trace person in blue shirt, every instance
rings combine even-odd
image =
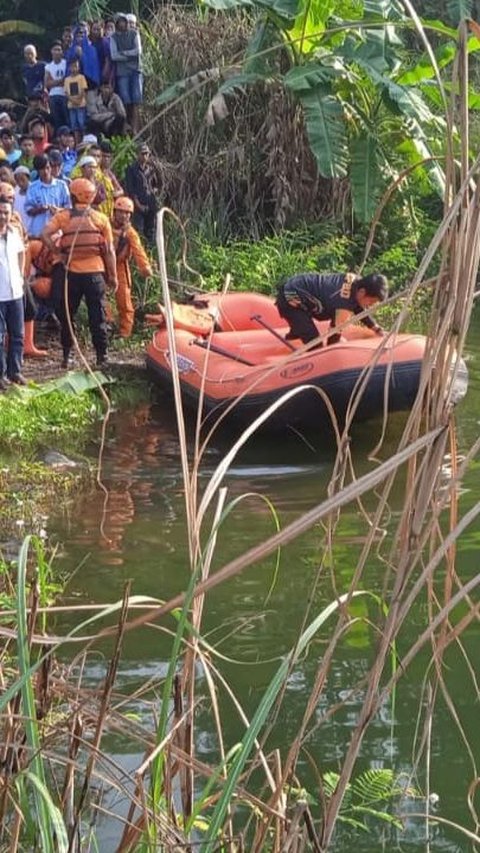
[[[39,176],[37,180],[33,181],[28,189],[25,204],[25,211],[31,218],[30,237],[39,237],[47,224],[58,210],[71,207],[71,202],[69,190],[65,182],[53,177],[51,165],[47,156],[38,154],[34,159],[34,167]]]
[[[44,94],[45,62],[39,61],[37,57],[37,52],[34,45],[30,44],[24,47],[24,63],[22,67],[22,76],[25,87],[27,99],[34,98],[43,98]]]
[[[62,154],[63,162],[63,178],[69,178],[70,174],[77,162],[78,157],[74,145],[74,138],[69,127],[65,125],[60,127],[57,132],[57,145]]]
[[[388,293],[388,282],[385,276],[376,273],[361,277],[351,273],[307,273],[294,275],[278,287],[276,304],[281,317],[289,322],[290,330],[286,336],[287,340],[299,339],[305,344],[319,337],[319,332],[313,320],[330,320],[331,328],[335,331],[327,337],[327,345],[338,343],[342,335],[334,330],[354,316],[386,300]],[[383,335],[382,329],[368,314],[359,321],[369,329],[368,336],[372,333]]]
[[[22,153],[18,147],[14,132],[9,128],[2,128],[0,131],[0,144],[5,152],[8,163],[13,167],[17,166],[22,154]]]

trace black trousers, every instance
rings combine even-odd
[[[155,241],[156,223],[157,211],[154,207],[145,212],[137,211],[136,209],[132,217],[132,223],[135,229],[142,235],[148,243],[153,244]]]
[[[315,339],[319,339],[319,333],[310,313],[302,307],[294,307],[286,300],[283,290],[283,284],[278,289],[276,303],[280,316],[289,322],[290,330],[286,339],[300,339],[305,344]],[[325,344],[330,345],[338,343],[341,339],[341,335],[337,333],[330,333]],[[332,319],[329,324],[333,325]],[[321,342],[317,346],[322,346]]]
[[[35,319],[36,312],[36,307],[34,299],[29,285],[27,285],[24,292],[24,318],[25,322],[29,322]]]
[[[105,356],[107,351],[107,328],[105,308],[105,282],[103,273],[78,273],[69,271],[67,279],[67,294],[68,310],[74,332],[75,330],[74,319],[83,297],[87,306],[89,326],[93,344],[98,357]],[[61,343],[65,354],[71,350],[73,343],[67,317],[64,288],[57,282],[56,293],[57,302],[56,313],[61,325]]]
[[[286,300],[283,290],[283,286],[280,286],[277,293],[276,305],[280,315],[283,318],[289,323],[290,329],[288,336],[289,339],[301,339],[304,344],[308,343],[318,337],[318,331],[311,316],[307,311],[300,307],[294,307]]]

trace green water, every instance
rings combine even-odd
[[[66,590],[69,603],[108,602],[120,598],[125,582],[132,579],[132,592],[167,599],[184,589],[188,578],[182,479],[174,421],[167,403],[116,418],[109,429],[102,476],[108,489],[108,503],[98,490],[78,497],[66,516],[59,516],[51,523],[50,536],[64,543],[57,562],[60,570],[73,575]],[[320,556],[321,532],[317,527],[283,550],[277,576],[273,557],[251,568],[209,593],[203,626],[210,643],[231,660],[219,665],[249,716],[279,663],[271,662],[288,652],[297,639]],[[332,447],[307,445],[298,438],[285,442],[278,438],[256,440],[231,467],[226,480],[229,500],[250,493],[233,512],[220,533],[213,570],[276,531],[268,504],[252,493],[269,497],[283,527],[325,497],[334,457]],[[373,625],[378,615],[374,602],[358,605],[358,616],[368,617],[372,626],[360,621],[339,646],[297,772],[314,795],[319,795],[312,762],[322,771],[339,769],[362,701],[363,687],[351,693],[373,662],[376,637]],[[369,767],[391,767],[398,773],[413,774],[416,750],[415,726],[422,704],[422,684],[428,655],[420,656],[401,680],[394,705],[386,703],[366,733],[356,774]],[[474,775],[465,747],[443,699],[438,698],[432,734],[431,788],[439,797],[439,815],[473,829],[466,796]],[[148,678],[159,690],[171,641],[163,633],[143,629],[126,637],[117,688],[129,695]],[[285,752],[295,736],[328,630],[324,631],[292,674],[266,749],[279,748]],[[372,821],[369,834],[339,827],[335,850],[427,850],[423,821],[410,817],[402,833]],[[446,657],[444,673],[458,716],[478,761],[480,716],[471,677],[461,653],[451,648]],[[469,391],[458,412],[458,441],[460,457],[478,436],[480,417],[480,325],[478,316],[468,345]],[[339,591],[346,591],[368,527],[357,506],[350,506],[343,516],[335,546],[335,578]],[[457,568],[463,582],[478,572],[480,524],[477,520],[459,540]],[[104,746],[127,773],[142,763],[143,750],[125,734],[108,734]],[[214,762],[218,753],[208,699],[198,710],[196,737],[198,759]],[[374,424],[355,428],[353,444],[356,475],[369,469],[367,456],[378,438]],[[455,851],[471,850],[471,842],[452,829],[432,826],[430,850]],[[405,651],[426,626],[426,603],[419,602],[401,635],[398,652]],[[478,466],[472,465],[462,485],[460,504],[462,514],[480,498]],[[243,730],[228,700],[221,698],[227,749],[239,739]],[[104,675],[106,664],[102,649],[87,658],[84,684],[94,688]],[[203,486],[228,446],[224,438],[209,449],[200,477]],[[313,599],[316,612],[333,599],[330,572],[324,569]],[[385,566],[373,557],[366,567],[364,582],[371,589],[381,590]],[[119,831],[116,821],[106,819],[99,824],[103,850],[114,850]],[[463,636],[464,649],[478,675],[478,628],[471,627]],[[132,699],[128,707],[146,727],[151,724],[151,693],[146,700]],[[386,460],[400,435],[404,419],[395,417],[380,455]],[[399,481],[390,500],[392,528],[402,503],[402,485]],[[425,790],[425,763],[421,759],[412,781]],[[325,722],[321,719],[328,709],[343,701],[341,709]],[[401,806],[403,810],[423,811],[423,800]],[[206,685],[199,670],[199,694],[207,695]],[[376,506],[373,496],[365,497],[366,509]],[[114,806],[122,814],[121,797]]]

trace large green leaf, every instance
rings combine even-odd
[[[353,207],[355,214],[362,223],[369,223],[373,217],[376,208],[381,181],[381,173],[377,153],[377,139],[369,133],[365,132],[358,135],[352,142],[350,148],[351,161],[350,176]]]
[[[308,137],[320,174],[326,177],[335,178],[346,177],[348,165],[348,150],[344,111],[340,101],[334,96],[331,86],[331,81],[335,73],[332,68],[307,67],[292,69],[285,77],[285,84],[294,91],[303,109]]]
[[[398,85],[414,86],[424,81],[435,77],[435,70],[429,58],[424,54],[415,66],[398,77],[396,81]],[[451,63],[456,55],[457,49],[455,43],[448,42],[435,51],[436,62],[439,68],[444,67]]]
[[[55,379],[52,379],[38,386],[19,386],[14,389],[17,396],[28,398],[40,397],[46,394],[54,392],[60,392],[66,394],[77,395],[82,394],[87,391],[99,389],[98,387],[113,383],[117,380],[106,376],[102,372],[98,371],[91,373],[81,371],[71,371]]]
[[[351,61],[364,61],[380,73],[385,72],[395,67],[398,62],[398,48],[392,44],[392,40],[389,36],[389,28],[384,29],[366,30],[362,31],[362,41],[355,46],[355,50],[351,55]],[[346,47],[352,46],[353,42],[351,41],[346,43]]]
[[[415,86],[427,80],[435,79],[435,71],[428,57],[424,55],[418,64],[398,77],[396,81],[399,85]],[[444,68],[452,63],[457,53],[457,48],[455,42],[450,41],[441,45],[435,52],[436,61],[439,68]],[[480,51],[480,40],[475,37],[469,37],[467,44],[467,52],[470,54]]]
[[[447,9],[452,23],[456,25],[461,21],[474,17],[473,14],[473,0],[447,0]]]
[[[395,1],[396,0],[364,0],[364,10],[365,16],[373,19],[384,20],[395,18],[397,19],[400,17],[399,8]]]
[[[267,57],[263,54],[263,50],[267,47],[271,39],[272,30],[274,29],[270,21],[260,20],[257,24],[253,33],[249,40],[244,56],[243,69],[245,73],[264,73]]]
[[[438,19],[430,19],[422,18],[422,25],[425,31],[429,31],[430,30],[440,35],[444,35],[454,39],[457,37],[457,30],[452,27],[447,25],[445,22]]]
[[[420,91],[411,87],[402,86],[387,76],[378,72],[370,63],[362,61],[359,64],[378,88],[384,102],[393,113],[414,119],[422,123],[426,123],[433,122],[435,117],[422,97]]]
[[[410,140],[413,150],[416,154],[408,159],[410,163],[417,163],[424,160],[427,160],[423,168],[424,172],[429,176],[431,182],[443,199],[445,188],[445,174],[439,162],[435,160],[428,161],[428,159],[434,156],[434,152],[429,144],[418,123],[412,121],[411,126],[412,131]],[[406,152],[408,149],[408,145],[404,143],[403,147]]]
[[[315,50],[319,43],[325,31],[327,22],[335,9],[335,0],[301,0],[300,5],[300,11],[295,20],[293,27],[289,29],[289,38],[294,41],[297,51],[304,54],[308,54]]]
[[[44,32],[43,28],[30,22],[21,20],[10,20],[6,21],[0,22],[0,36],[4,36],[20,32],[31,34],[41,34]]]
[[[300,7],[302,0],[257,0],[255,5],[268,11],[274,15],[292,22],[299,13]]]

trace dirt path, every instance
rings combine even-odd
[[[45,357],[24,357],[23,374],[27,380],[39,383],[63,375],[66,371],[61,367],[62,355],[58,331],[47,329],[46,324],[37,323],[35,327],[35,343],[38,348],[45,349],[49,355]],[[108,354],[109,365],[113,367],[127,365],[141,369],[145,366],[145,360],[144,351],[140,348],[130,350],[126,349],[119,351],[110,346]],[[91,346],[82,348],[91,367],[95,367],[95,353]],[[83,364],[77,359],[74,367],[81,369]]]

